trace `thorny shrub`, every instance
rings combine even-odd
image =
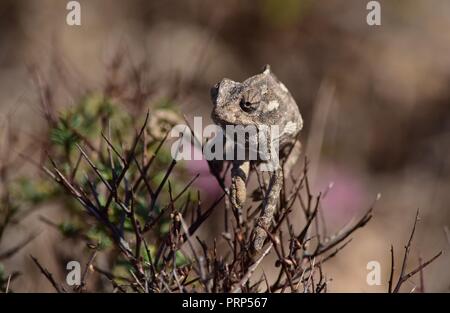
[[[40,161],[24,156],[47,175],[41,178],[19,180],[21,200],[35,205],[51,199],[59,199],[72,218],[59,223],[42,217],[43,222],[58,229],[64,236],[85,242],[90,258],[84,266],[81,285],[72,288],[58,281],[34,256],[33,261],[58,292],[75,291],[99,291],[87,284],[87,275],[98,275],[110,283],[112,291],[120,292],[326,292],[329,278],[322,270],[322,265],[333,257],[351,241],[350,236],[372,218],[373,206],[369,207],[359,219],[332,235],[321,233],[318,216],[322,194],[312,194],[308,178],[308,160],[304,161],[299,173],[284,173],[285,180],[278,202],[278,207],[262,253],[255,258],[250,256],[249,242],[255,219],[262,206],[262,195],[267,193],[264,174],[252,167],[250,177],[257,185],[242,218],[231,206],[226,181],[230,166],[229,162],[209,161],[210,170],[223,194],[206,207],[193,184],[198,176],[190,177],[184,167],[169,156],[170,140],[167,135],[172,125],[184,120],[175,103],[180,100],[179,91],[162,100],[151,100],[155,87],[144,79],[144,69],[133,68],[121,82],[117,77],[122,62],[119,56],[112,64],[104,91],[87,91],[75,105],[58,112],[52,100],[51,89],[35,71],[35,81],[39,89],[41,107],[47,122],[46,136],[41,144],[42,157]],[[198,229],[208,222],[213,211],[223,210],[223,229],[217,237],[211,239],[198,237]],[[438,255],[408,274],[404,272],[412,235],[405,253],[398,283],[393,287],[393,270],[389,283],[389,291],[399,292],[401,284],[435,259]],[[258,272],[259,266],[269,253],[275,256],[269,270],[278,274],[270,282],[264,271]],[[3,190],[2,199],[3,221],[8,220],[14,209],[7,191]],[[96,265],[96,255],[103,253],[110,259],[110,268],[102,268]],[[303,218],[301,224],[292,222],[293,208],[301,208]],[[5,172],[2,167],[0,179],[7,185]],[[5,276],[0,276],[0,287],[5,288]]]

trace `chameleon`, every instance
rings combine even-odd
[[[267,232],[272,222],[283,183],[283,172],[287,173],[296,162],[300,153],[301,145],[297,138],[303,127],[303,120],[296,102],[287,88],[272,72],[270,66],[266,65],[261,73],[250,77],[242,82],[237,82],[227,78],[223,79],[211,89],[211,97],[213,105],[211,116],[212,120],[223,129],[228,125],[254,126],[258,132],[273,126],[278,126],[278,138],[266,137],[269,142],[277,140],[278,145],[279,159],[284,161],[282,166],[278,166],[270,172],[268,186],[263,199],[261,213],[257,219],[252,233],[250,237],[250,249],[257,254],[262,248],[267,237]],[[246,159],[242,160],[232,159],[231,178],[231,185],[229,191],[230,202],[234,210],[241,213],[247,197],[247,190],[246,185],[252,162],[259,164],[267,162],[267,158],[259,158],[255,160]],[[257,141],[258,147],[263,143]]]

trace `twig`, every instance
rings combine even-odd
[[[251,277],[259,265],[267,254],[269,253],[273,246],[273,243],[270,243],[267,248],[263,252],[261,256],[251,265],[238,284],[231,292],[232,293],[238,293],[242,291],[242,288],[247,282]],[[266,279],[266,284],[267,282],[267,277]],[[265,278],[265,273],[264,276]]]
[[[46,268],[42,267],[42,266],[36,258],[31,255],[30,256],[33,261],[39,269],[41,272],[47,279],[58,293],[65,292],[66,292],[63,287],[61,287],[58,285],[53,277],[53,276]]]
[[[442,250],[433,257],[410,272],[405,274],[407,263],[407,259],[410,251],[411,245],[419,218],[419,210],[417,210],[416,214],[410,237],[405,247],[405,251],[401,268],[401,270],[398,281],[395,287],[392,292],[394,293],[398,293],[403,283],[409,280],[413,276],[417,273],[421,271],[439,257],[442,253]],[[392,290],[392,281],[389,285],[389,290]],[[392,278],[393,269],[391,269],[391,280]],[[393,256],[391,262],[393,265]],[[391,255],[393,255],[393,251]]]
[[[389,279],[388,286],[388,292],[391,293],[392,293],[393,277],[395,269],[394,264],[394,252],[393,245],[391,245],[390,254],[391,252],[391,267]]]

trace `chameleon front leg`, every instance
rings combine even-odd
[[[235,212],[237,213],[238,217],[238,221],[239,225],[242,225],[243,221],[242,213],[244,204],[246,199],[247,190],[246,189],[246,182],[248,177],[250,166],[250,161],[234,161],[231,173],[232,184],[231,185],[231,203]]]
[[[253,250],[255,253],[259,252],[262,248],[265,240],[267,236],[266,230],[269,229],[271,223],[273,218],[274,213],[276,209],[281,189],[283,183],[283,179],[282,175],[283,171],[280,169],[276,169],[272,174],[270,178],[268,190],[265,197],[262,211],[260,216],[257,220],[253,235],[252,246]]]

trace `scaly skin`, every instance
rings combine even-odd
[[[275,140],[278,144],[279,151],[283,151],[295,144],[294,148],[285,163],[284,170],[288,171],[295,163],[300,152],[300,143],[295,140],[303,125],[303,121],[297,105],[295,101],[285,86],[276,77],[271,71],[269,66],[266,66],[263,72],[247,79],[242,83],[233,81],[225,78],[211,90],[211,96],[214,106],[212,117],[215,123],[225,129],[227,125],[255,126],[259,130],[264,126],[278,126],[280,131],[277,138],[266,137],[267,145]],[[258,254],[261,250],[267,237],[266,230],[269,230],[278,201],[283,182],[283,172],[280,166],[271,171],[269,184],[263,204],[261,213],[256,222],[255,228],[251,237],[251,247],[254,253]],[[268,161],[261,158],[255,160],[233,160],[233,165],[231,173],[232,179],[230,194],[230,200],[234,210],[239,214],[239,223],[242,224],[242,212],[247,193],[246,184],[250,167],[250,161],[260,164]],[[262,151],[260,142],[258,142],[258,152]],[[282,154],[279,159],[285,159]]]

